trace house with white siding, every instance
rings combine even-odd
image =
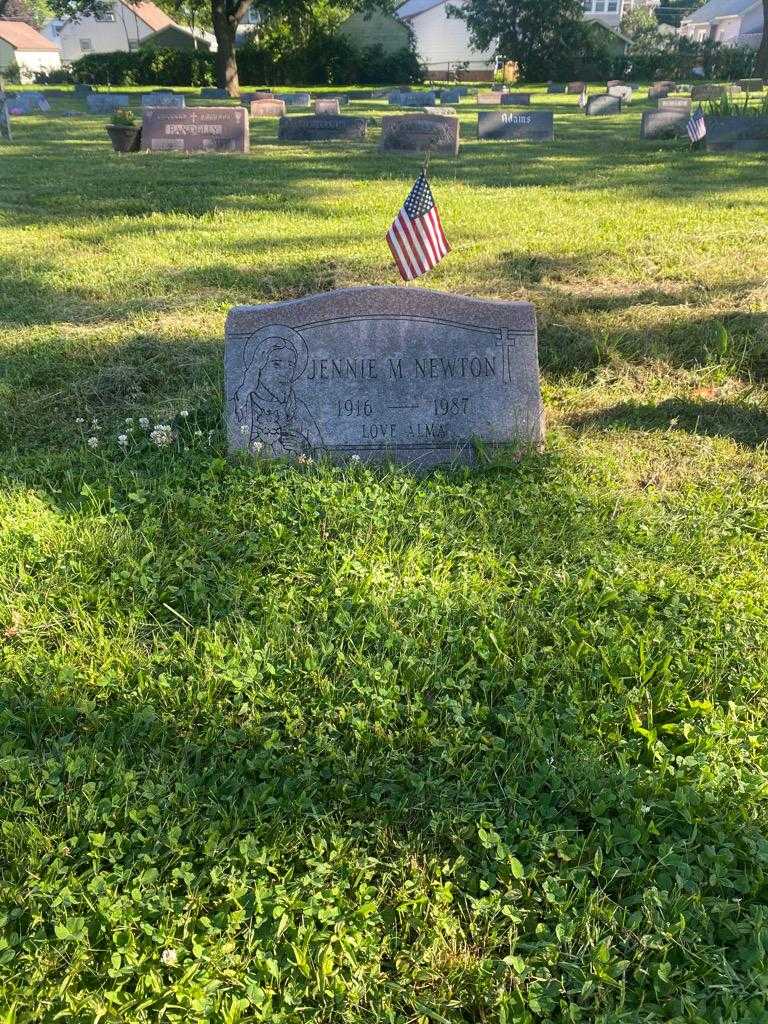
[[[70,63],[88,54],[136,50],[148,36],[174,25],[173,20],[151,1],[132,3],[127,0],[112,0],[100,14],[86,17],[66,19],[52,19],[45,24],[43,32],[60,50],[63,63]]]
[[[763,13],[762,0],[709,0],[708,3],[681,19],[680,34],[685,37],[698,42],[709,40],[717,41],[724,45],[759,47],[763,30]]]
[[[13,65],[19,66],[21,81],[32,82],[36,73],[54,70],[62,66],[58,47],[31,26],[21,21],[0,19],[0,72],[6,71]]]
[[[461,6],[461,0],[406,0],[395,12],[395,16],[406,24],[411,30],[418,56],[430,77],[447,79],[459,66],[469,71],[487,75],[494,71],[496,64],[494,50],[479,52],[472,46],[467,23],[458,17],[448,17],[448,5]]]

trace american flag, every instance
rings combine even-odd
[[[403,280],[411,280],[424,274],[436,266],[450,250],[424,170],[421,171],[406,200],[387,233],[386,239]]]
[[[689,140],[692,144],[702,141],[705,137],[707,133],[705,118],[700,104],[698,108],[687,122],[687,132]]]

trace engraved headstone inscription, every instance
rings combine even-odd
[[[682,110],[690,114],[692,105],[690,97],[682,96],[671,96],[667,97],[662,97],[658,99],[657,107],[659,111]]]
[[[682,109],[672,109],[670,110],[656,110],[644,111],[642,115],[640,139],[659,139],[686,136],[687,132],[687,125],[691,111]]]
[[[251,100],[249,111],[251,118],[268,117],[281,117],[286,115],[286,107],[283,100],[273,99]]]
[[[541,448],[544,440],[544,421],[539,379],[535,312],[532,304],[481,300],[415,288],[363,286],[269,305],[235,307],[227,319],[225,361],[225,414],[230,451],[251,452],[265,458],[306,456],[340,458],[356,455],[367,462],[391,458],[418,468],[453,461],[473,462],[477,449],[490,453],[510,446],[516,451]]]
[[[458,154],[459,144],[459,121],[457,116],[422,114],[384,116],[382,120],[382,130],[380,148],[385,151],[416,152],[425,152],[428,147],[431,153],[454,156]]]
[[[338,98],[317,98],[314,103],[315,115],[325,114],[340,115],[340,110]]]
[[[602,116],[621,113],[621,100],[617,97],[606,94],[600,94],[588,98],[586,113],[589,116]]]
[[[553,111],[535,111],[515,113],[496,111],[480,111],[478,115],[478,139],[499,139],[513,141],[554,141]]]
[[[343,140],[361,140],[365,138],[367,123],[367,118],[342,115],[315,114],[311,115],[287,116],[281,117],[278,130],[278,138],[283,141],[300,143],[305,142]]]
[[[243,107],[225,107],[201,106],[192,108],[174,108],[150,107],[145,109],[142,128],[142,148],[152,151],[171,151],[194,152],[198,151],[249,152],[249,132],[248,111]]]
[[[141,101],[142,107],[169,107],[184,108],[186,104],[184,96],[166,92],[154,92],[152,93],[143,95]]]

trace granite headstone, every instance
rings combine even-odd
[[[707,115],[705,120],[707,129],[706,140],[706,148],[708,152],[749,151],[768,152],[768,116],[729,116]]]
[[[619,98],[623,102],[627,104],[631,103],[633,94],[633,90],[630,86],[623,84],[613,85],[608,87],[608,94]]]
[[[699,84],[692,87],[691,97],[693,101],[704,100],[714,100],[723,98],[726,94],[726,90],[724,86],[711,84]]]
[[[566,93],[571,94],[580,94],[586,90],[587,84],[582,81],[575,81],[567,84],[566,89]]]
[[[145,110],[142,128],[142,148],[152,151],[171,151],[194,152],[198,151],[247,152],[249,148],[249,132],[248,111],[242,107],[208,107],[180,108],[149,107]]]
[[[250,102],[249,113],[251,118],[268,117],[281,117],[286,115],[286,106],[283,100],[273,99],[264,99],[262,100],[254,100]]]
[[[514,141],[554,141],[554,128],[553,113],[549,111],[533,111],[521,113],[512,113],[497,111],[480,111],[478,115],[478,139],[500,139]]]
[[[336,115],[340,114],[339,102],[337,98],[322,97],[324,98],[317,98],[314,102],[314,110],[316,115],[326,114]]]
[[[25,92],[20,92],[13,98],[9,100],[8,106],[10,113],[18,116],[23,115],[27,115],[40,112],[45,113],[49,112],[51,109],[50,105],[44,94],[36,91],[29,91]]]
[[[342,115],[331,115],[315,114],[313,115],[285,116],[279,119],[278,137],[281,141],[301,143],[306,142],[344,140],[363,140],[366,134],[367,118]]]
[[[287,107],[308,107],[310,104],[310,94],[307,92],[291,93],[275,94],[276,98],[284,100]]]
[[[263,458],[350,457],[373,461],[391,458],[419,469],[450,461],[475,462],[477,450],[490,454],[510,448],[515,452],[540,449],[544,440],[544,418],[539,379],[535,310],[531,304],[482,300],[416,288],[362,286],[268,305],[234,307],[227,318],[225,360],[225,414],[230,451],[251,452]]]
[[[622,102],[620,98],[606,94],[600,94],[588,98],[586,113],[589,116],[602,116],[621,113],[621,108]]]
[[[152,107],[165,107],[186,108],[185,96],[166,92],[157,91],[142,96],[141,103],[143,108]]]
[[[215,87],[203,87],[200,92],[201,98],[208,99],[228,99],[230,98],[227,90]]]
[[[737,82],[737,84],[744,92],[751,93],[762,93],[764,90],[764,83],[762,79],[742,79]]]
[[[529,106],[531,102],[531,93],[509,92],[502,95],[502,105],[516,105]]]
[[[431,153],[456,156],[459,148],[459,121],[457,116],[423,114],[386,116],[382,118],[382,130],[380,148],[385,151],[414,152],[425,152],[428,147]]]
[[[447,105],[460,103],[463,94],[461,90],[457,89],[447,89],[442,91],[441,99],[441,103]]]
[[[502,102],[503,93],[492,91],[478,91],[476,98],[476,103],[479,105],[495,105],[500,106]]]
[[[390,105],[409,107],[436,106],[437,98],[434,91],[420,92],[400,92],[392,94],[389,99]]]
[[[684,111],[689,115],[691,111],[691,101],[690,97],[682,96],[659,97],[657,110],[662,111],[671,111],[673,110]]]
[[[548,84],[547,93],[550,94],[562,94],[566,93],[567,87],[565,83],[557,83],[551,82]]]
[[[681,109],[660,109],[656,110],[644,111],[642,115],[640,135],[641,139],[659,139],[686,136],[687,132],[687,125],[691,112]]]
[[[89,113],[96,114],[106,114],[111,113],[120,108],[127,108],[130,103],[130,97],[126,94],[91,93],[86,96],[86,102]]]

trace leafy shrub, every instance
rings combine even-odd
[[[70,70],[65,68],[58,68],[47,71],[39,71],[35,73],[34,80],[35,84],[48,85],[72,84],[73,80]]]
[[[719,80],[729,80],[753,76],[756,60],[756,51],[746,47],[730,47],[714,41],[697,42],[684,37],[663,36],[657,33],[642,33],[634,40],[629,53],[629,69],[636,77],[649,79],[658,78],[689,78],[696,66],[703,67],[706,77]]]
[[[186,52],[170,49],[159,49],[148,47],[132,52],[119,52],[86,55],[72,64],[72,74],[75,81],[95,85],[129,86],[134,85],[201,86],[215,84],[214,57],[207,53],[190,51]]]
[[[6,68],[3,73],[3,76],[6,82],[14,84],[21,84],[21,70],[16,62],[12,61]]]
[[[136,124],[136,115],[132,110],[125,108],[117,108],[113,113],[111,119],[111,123],[116,126],[127,127],[134,127]]]

